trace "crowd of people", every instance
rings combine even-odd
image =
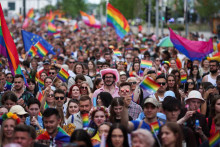
[[[76,32],[71,31],[73,26],[57,22],[55,26],[59,26],[61,37],[57,39],[47,33],[47,28],[44,22],[32,23],[26,30],[41,36],[51,44],[56,55],[49,54],[41,59],[38,55],[34,57],[28,56],[28,52],[25,52],[21,34],[21,24],[18,20],[15,24],[7,23],[11,32],[18,51],[21,68],[24,76],[19,74],[13,75],[8,67],[8,59],[1,55],[0,78],[0,105],[1,126],[0,145],[4,147],[10,146],[35,147],[39,146],[62,147],[74,146],[79,147],[149,147],[186,147],[205,147],[210,145],[210,139],[220,131],[220,70],[218,61],[205,59],[192,61],[173,47],[160,47],[156,45],[160,38],[156,38],[154,34],[147,34],[141,31],[136,34],[131,31],[122,39],[118,39],[114,29],[104,26],[100,29],[80,25],[80,31]],[[155,93],[150,93],[138,86],[147,76],[161,86]],[[56,76],[61,69],[67,70],[69,77],[65,83]],[[152,68],[141,68],[141,60],[153,61]],[[205,39],[191,33],[188,39],[197,40]],[[187,81],[182,84],[181,79],[183,75],[187,75]],[[115,55],[114,51],[120,51],[122,55]],[[44,83],[42,87],[38,84],[41,79]]]

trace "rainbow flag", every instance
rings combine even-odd
[[[12,85],[13,84],[7,81],[6,82],[6,86],[4,86],[8,89],[6,90],[11,90]]]
[[[67,81],[69,77],[69,73],[65,70],[62,68],[57,75],[57,77],[63,81],[63,82],[67,82]]]
[[[49,22],[53,23],[54,21],[54,17],[55,17],[50,9],[49,18]]]
[[[214,57],[207,57],[206,56],[207,60],[211,61],[209,60],[215,60],[219,62],[220,62],[220,52],[217,53],[212,56]]]
[[[9,67],[13,76],[16,74],[20,74],[24,77],[25,85],[28,86],[26,79],[22,71],[21,70],[20,64],[19,62],[19,58],[15,43],[14,42],[6,23],[3,12],[1,4],[0,5],[0,54],[7,58],[8,60]]]
[[[56,33],[56,26],[54,24],[50,23],[48,23],[48,33],[52,33],[50,34]]]
[[[159,130],[159,125],[157,120],[156,122],[154,122],[150,124],[151,128],[151,131],[154,135],[154,133],[158,134]]]
[[[43,94],[40,86],[37,87],[39,87],[39,91],[38,100],[41,102],[43,98]]]
[[[120,51],[113,51],[115,56],[118,56],[116,57],[121,56],[122,58],[122,55]]]
[[[209,138],[209,146],[212,147],[218,147],[218,146],[220,143],[220,133],[218,130],[214,135]]]
[[[55,64],[57,60],[57,57],[54,57],[53,60]]]
[[[100,21],[96,20],[94,16],[93,15],[89,15],[86,13],[82,11],[80,11],[82,18],[83,22],[87,25],[91,27],[100,28],[101,26],[101,25]]]
[[[62,31],[62,27],[61,26],[57,26],[56,30],[57,32],[61,32]]]
[[[0,59],[0,67],[2,67],[2,61]]]
[[[53,34],[53,35],[55,39],[60,38],[61,38],[60,32],[57,32]]]
[[[32,45],[28,53],[29,56],[34,57],[37,55],[37,48],[36,47]]]
[[[141,68],[145,68],[150,69],[152,68],[152,61],[142,60],[141,61],[141,66],[140,64]]]
[[[40,87],[44,87],[44,80],[43,80],[39,78],[38,81],[38,83]]]
[[[181,83],[186,83],[187,81],[187,75],[185,74],[186,75],[181,75]]]
[[[42,58],[47,55],[48,51],[39,41],[34,45],[37,49],[37,52],[40,58]]]
[[[120,11],[115,8],[109,3],[108,2],[107,9],[107,25],[112,27],[115,28],[116,34],[121,38],[123,38],[129,31],[130,30],[129,25],[126,19],[120,12]]]
[[[148,49],[146,48],[140,48],[140,52],[142,53],[146,51]]]
[[[172,29],[170,28],[169,27],[170,35],[170,39],[176,49],[178,50],[186,56],[192,61],[194,60],[198,60],[200,61],[209,54],[213,52],[213,45],[212,40],[211,38],[208,42],[202,41],[192,41],[182,37],[174,33]]]
[[[82,114],[83,128],[87,128],[89,124],[89,114],[87,112],[86,114]]]
[[[147,91],[151,94],[154,94],[160,87],[160,85],[158,84],[150,78],[148,77],[147,77],[141,82],[140,86],[142,89]]]
[[[34,8],[31,8],[28,12],[26,16],[26,18],[33,19],[34,17]]]
[[[76,32],[80,31],[79,30],[78,22],[77,24],[76,22],[73,28],[73,31]]]

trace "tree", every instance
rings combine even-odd
[[[63,10],[66,14],[73,16],[71,17],[76,17],[80,14],[80,10],[85,11],[87,10],[87,6],[84,0],[64,0],[61,2],[61,6]]]
[[[213,17],[215,17],[213,16],[219,12],[220,5],[220,1],[218,0],[197,0],[197,2],[196,9],[198,13],[201,17],[201,18],[205,19],[209,19]]]

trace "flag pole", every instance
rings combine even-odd
[[[107,28],[108,30],[107,25],[107,8],[109,1],[110,0],[106,0],[106,36],[107,44],[107,48],[109,46],[108,41],[108,33]]]

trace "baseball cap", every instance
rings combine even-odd
[[[120,77],[121,75],[125,75],[127,74],[123,71],[120,72]]]
[[[28,115],[28,114],[24,109],[22,106],[18,105],[15,105],[11,107],[9,112],[16,113],[14,114],[21,115]]]
[[[159,102],[154,98],[148,98],[144,101],[144,105],[148,103],[150,103],[157,107],[159,107]]]
[[[43,62],[43,65],[48,64],[50,64],[50,60],[49,59],[45,59]]]

